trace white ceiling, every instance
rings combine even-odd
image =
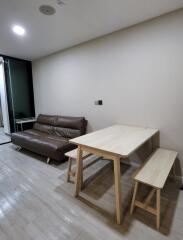
[[[57,4],[57,0],[0,0],[0,53],[7,55],[26,59],[33,60],[52,53],[98,37],[152,18],[183,7],[183,0],[62,0],[66,4],[60,6]],[[41,14],[38,9],[41,4],[48,4],[56,8],[56,14],[52,16],[46,16]],[[19,24],[24,26],[27,32],[26,36],[22,37],[15,36],[11,30],[11,26],[14,24]]]

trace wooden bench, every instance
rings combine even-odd
[[[75,160],[76,160],[77,156],[77,149],[75,149],[73,150],[66,153],[65,152],[65,156],[67,156],[69,158],[68,163],[68,167],[67,178],[67,182],[71,181],[70,180],[71,175],[73,177],[75,177],[75,171],[72,170],[72,161]],[[92,155],[92,154],[85,152],[83,152],[82,159],[83,160]]]
[[[134,192],[133,195],[130,213],[132,214],[135,206],[143,209],[155,215],[156,217],[156,226],[158,230],[160,226],[160,208],[161,189],[163,188],[166,181],[171,170],[172,169],[174,169],[175,164],[174,164],[178,153],[174,151],[158,148],[148,159],[141,169],[138,172],[134,178],[135,182]],[[136,199],[139,183],[142,183],[150,186],[153,188],[150,192],[146,198],[144,202],[138,201]],[[156,208],[151,207],[150,204],[152,198],[155,193],[156,193]],[[174,171],[174,175],[175,173],[175,169]]]

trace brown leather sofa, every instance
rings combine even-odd
[[[68,142],[70,138],[71,139],[79,136],[85,134],[86,130],[87,122],[84,117],[73,117],[53,116],[40,114],[37,119],[37,120],[32,129],[26,130],[21,132],[17,132],[12,134],[12,142],[17,145],[21,147],[44,156],[48,158],[52,159],[58,162],[61,162],[65,160],[64,153],[75,148],[76,146]]]

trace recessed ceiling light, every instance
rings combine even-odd
[[[14,25],[12,28],[13,32],[18,35],[21,36],[25,35],[26,31],[25,30],[22,26],[18,25]]]

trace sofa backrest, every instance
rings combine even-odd
[[[53,126],[56,120],[57,116],[51,115],[49,115],[39,114],[37,120],[38,123],[42,124],[49,125]]]
[[[37,121],[34,125],[34,129],[50,134],[53,134],[62,137],[71,139],[72,138],[77,137],[86,133],[86,130],[87,122],[84,117],[74,117],[60,116],[56,116],[40,114],[37,119]]]

